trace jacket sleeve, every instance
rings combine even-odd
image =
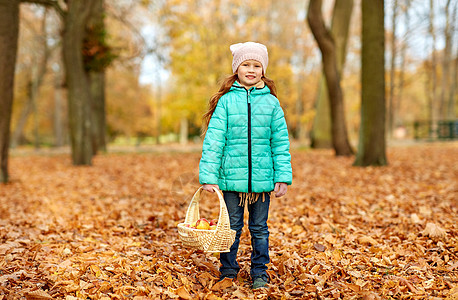
[[[222,98],[218,102],[217,106],[210,120],[208,128],[204,139],[202,151],[202,156],[199,165],[199,180],[200,184],[218,184],[219,172],[222,162],[223,153],[226,142],[227,124],[227,114],[226,107]]]
[[[287,183],[288,185],[292,185],[292,173],[290,149],[290,145],[289,141],[287,125],[284,117],[284,113],[282,109],[279,104],[275,108],[273,114],[271,125],[271,145],[274,167],[274,183],[281,182]]]

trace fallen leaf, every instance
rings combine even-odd
[[[420,219],[416,213],[412,213],[411,215],[411,219],[412,223],[417,224],[421,223],[421,220]]]
[[[310,271],[310,273],[314,275],[317,274],[321,266],[317,264],[318,265],[316,265],[313,267],[312,268]]]
[[[415,287],[406,279],[401,277],[398,278],[398,279],[401,285],[404,285],[408,287],[406,288],[408,288],[410,292],[415,293],[413,294],[417,293],[417,291]]]
[[[36,290],[34,291],[26,292],[25,295],[26,299],[29,300],[43,300],[52,299],[52,296],[51,296],[46,292],[42,290]]]
[[[247,297],[247,293],[246,293],[241,289],[238,287],[236,291],[232,292],[232,297],[234,297],[234,299],[246,299]]]
[[[446,230],[445,230],[438,225],[434,223],[427,223],[425,229],[421,232],[423,235],[428,236],[432,238],[442,238],[446,236],[447,235]]]
[[[188,291],[182,286],[178,288],[175,291],[175,292],[180,298],[185,299],[192,299],[192,298]]]
[[[216,280],[216,278],[211,275],[211,274],[207,272],[203,272],[197,276],[197,278],[201,284],[205,287],[209,287],[209,284],[214,280]]]
[[[317,251],[324,252],[326,250],[326,246],[323,245],[318,243],[316,243],[315,242],[314,247]]]
[[[213,291],[221,291],[226,289],[227,288],[232,286],[233,284],[233,280],[229,278],[224,278],[224,279],[215,283],[211,289]]]
[[[358,285],[354,284],[347,283],[349,284],[346,284],[344,285],[350,289],[355,292],[359,292],[361,289],[362,288]]]
[[[376,245],[379,243],[376,240],[369,236],[363,236],[358,238],[359,243],[363,244],[367,244]]]

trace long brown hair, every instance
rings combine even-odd
[[[202,137],[206,133],[211,118],[215,110],[219,100],[224,94],[228,92],[234,83],[238,78],[237,73],[229,76],[224,79],[223,80],[219,89],[215,94],[211,96],[208,106],[208,110],[203,116],[203,120],[204,126],[202,132]],[[276,88],[274,81],[262,75],[262,79],[267,86],[270,90],[270,92],[273,96],[277,97],[277,93]]]

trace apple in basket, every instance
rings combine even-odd
[[[210,226],[214,226],[215,225],[216,226],[217,225],[217,221],[213,219],[211,220],[210,220],[209,224],[210,222]]]
[[[202,218],[196,221],[196,229],[198,229],[209,230],[210,228],[210,223],[207,219],[203,218]]]

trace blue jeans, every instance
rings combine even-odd
[[[248,225],[251,236],[252,253],[251,256],[251,269],[250,274],[252,279],[260,277],[268,282],[267,265],[270,261],[269,254],[269,233],[267,223],[270,200],[270,194],[266,192],[264,203],[261,196],[254,204],[248,204],[249,217],[249,221]],[[236,231],[235,241],[231,247],[229,252],[220,254],[221,268],[220,266],[221,278],[226,277],[235,278],[239,272],[240,268],[236,260],[241,235],[244,224],[244,207],[239,206],[239,193],[235,192],[227,192],[223,192],[226,205],[229,213],[231,229]]]

